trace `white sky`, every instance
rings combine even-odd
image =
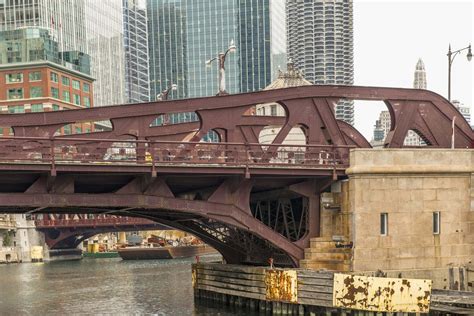
[[[473,31],[474,1],[440,1],[368,0],[354,0],[354,84],[364,86],[413,87],[415,66],[419,58],[423,59],[427,74],[427,89],[434,91],[447,98],[447,54],[449,42],[454,50],[466,47],[470,43],[474,44]],[[473,110],[473,81],[474,59],[468,62],[466,56],[467,50],[456,56],[453,65],[451,94],[453,99],[458,99]],[[373,134],[373,126],[381,110],[387,109],[383,103],[360,101],[355,103],[355,125],[370,142]]]

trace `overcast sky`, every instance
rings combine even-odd
[[[449,42],[453,50],[467,47],[473,40],[473,1],[428,1],[420,0],[416,1],[394,0],[354,0],[354,71],[355,85],[371,86],[404,87],[412,88],[413,84],[415,66],[419,58],[423,59],[427,74],[427,89],[434,91],[447,98],[447,54]],[[472,109],[473,99],[473,81],[474,59],[469,63],[466,57],[467,49],[455,58],[452,71],[452,86],[451,91],[452,99],[457,99]],[[381,110],[386,109],[384,104],[360,101],[355,104],[355,122],[356,126],[370,142],[372,136],[373,126]]]

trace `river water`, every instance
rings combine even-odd
[[[225,316],[242,314],[235,310],[195,305],[191,280],[191,264],[194,259],[158,260],[124,261],[119,258],[107,259],[94,259],[86,258],[79,261],[44,263],[31,263],[0,265],[0,315],[46,315],[99,314],[130,315],[152,314],[160,316],[169,315],[218,315]],[[220,256],[205,256],[201,260],[218,260]]]

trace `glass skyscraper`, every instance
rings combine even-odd
[[[186,62],[186,12],[185,1],[179,0],[147,0],[148,30],[149,68],[151,100],[155,100],[156,96],[173,84],[178,84],[177,91],[171,91],[168,99],[183,98],[187,97]]]
[[[295,64],[296,68],[302,71],[305,78],[314,84],[353,85],[353,5],[352,0],[313,0],[309,1],[287,0],[286,4],[287,16],[288,56]],[[345,100],[338,103],[335,110],[336,118],[343,120],[350,124],[354,124],[354,110],[353,101]]]
[[[91,74],[96,80],[94,83],[94,97],[96,106],[123,104],[125,101],[125,59],[123,40],[123,17],[122,2],[115,0],[84,0],[85,8],[86,42],[86,51],[91,57]]]
[[[261,90],[276,77],[277,70],[286,66],[285,19],[284,1],[254,0],[152,0],[148,2],[148,17],[151,91],[158,94],[172,83],[178,84],[178,91],[172,97],[177,98],[209,96],[218,93],[218,65],[216,61],[206,68],[205,61],[217,56],[217,53],[226,51],[231,41],[237,46],[237,50],[227,56],[225,65],[226,71],[226,90],[230,93],[234,93]]]
[[[125,77],[126,103],[133,103],[146,102],[150,100],[149,75],[148,52],[148,43],[147,22],[146,5],[145,0],[123,0],[123,20],[124,38],[125,60]]]
[[[45,45],[50,45],[51,41],[57,43],[58,58],[56,62],[69,68],[83,72],[95,78],[94,87],[95,106],[123,103],[125,94],[122,16],[122,2],[113,0],[36,0],[32,1],[2,0],[0,4],[0,32],[9,32],[24,28],[38,31],[29,31],[40,39],[44,39]],[[16,40],[21,44],[23,35],[20,31]],[[11,53],[11,63],[19,62]],[[13,41],[12,33],[4,35]],[[29,55],[26,61],[32,61]]]

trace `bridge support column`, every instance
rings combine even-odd
[[[83,258],[82,255],[82,250],[77,248],[69,248],[65,249],[52,249],[46,250],[47,254],[44,259],[44,261],[48,262],[63,261],[69,261],[80,260]]]

